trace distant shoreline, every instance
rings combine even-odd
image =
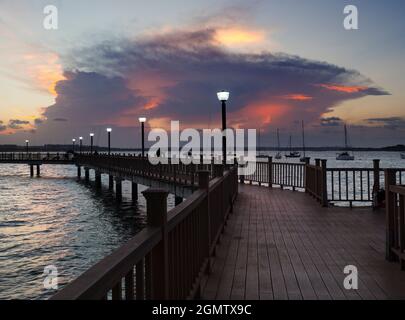
[[[30,146],[29,149],[30,152],[65,152],[72,151],[72,145],[45,145],[43,146]],[[374,148],[370,147],[354,147],[347,149],[350,151],[364,151],[397,152],[405,152],[405,145],[398,145],[396,146],[391,146]],[[26,146],[8,145],[0,145],[0,152],[26,152]],[[305,150],[308,151],[341,151],[345,149],[344,147],[335,146],[333,147],[306,147]],[[283,147],[279,149],[275,147],[258,147],[257,150],[258,152],[263,151],[290,151],[290,148],[286,147]],[[111,152],[140,152],[142,148],[111,148]],[[108,152],[108,147],[93,146],[93,150],[97,150],[99,152]],[[86,146],[82,146],[82,152],[90,152],[90,146]],[[303,151],[302,147],[297,146],[292,148],[293,150],[298,151]],[[79,151],[79,146],[76,146],[74,150]]]

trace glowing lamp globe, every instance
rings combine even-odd
[[[223,102],[228,100],[230,95],[230,93],[226,91],[221,91],[217,93],[218,100]]]

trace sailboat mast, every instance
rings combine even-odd
[[[279,133],[279,129],[277,129],[277,137],[278,147],[278,151],[280,151],[280,142]]]
[[[290,142],[290,153],[292,153],[292,137],[290,134],[290,140],[289,138]]]
[[[348,150],[347,134],[347,127],[345,123],[344,127],[345,139],[345,149]]]
[[[304,126],[304,122],[302,119],[302,133],[303,145],[304,159],[306,155],[305,137]]]

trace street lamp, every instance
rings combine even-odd
[[[75,152],[75,145],[76,139],[72,139],[72,143],[73,153]]]
[[[141,133],[142,139],[141,137],[142,145],[142,157],[146,156],[145,155],[145,151],[144,136],[144,125],[147,119],[145,117],[141,117],[140,116],[139,121],[141,124]]]
[[[90,151],[91,155],[93,152],[93,145],[94,133],[90,133],[91,144]]]
[[[29,149],[29,140],[25,140],[26,146],[26,152],[28,155]]]
[[[221,91],[217,93],[218,100],[221,101],[222,107],[222,124],[223,136],[222,140],[223,158],[223,164],[226,165],[226,136],[225,131],[227,127],[226,122],[226,103],[229,98],[230,93],[226,91]]]
[[[106,130],[108,134],[108,155],[110,155],[111,149],[111,136],[112,128],[107,128]]]
[[[83,137],[79,137],[79,152],[81,155],[82,151],[82,145]]]

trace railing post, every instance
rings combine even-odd
[[[214,176],[217,177],[222,177],[224,172],[224,165],[222,164],[214,164]]]
[[[322,205],[323,207],[327,207],[328,206],[328,202],[327,195],[328,197],[327,184],[327,160],[323,160],[321,161],[322,175],[322,181],[321,188],[322,195],[321,193]]]
[[[152,301],[153,300],[169,299],[168,290],[168,277],[169,273],[168,266],[167,216],[167,200],[168,192],[160,189],[149,189],[141,193],[146,197],[147,205],[147,222],[148,226],[161,228],[162,236],[162,241],[152,250],[151,254],[150,265],[148,269],[151,274],[150,292]]]
[[[386,169],[385,174],[386,210],[386,259],[389,261],[396,261],[396,256],[391,250],[395,243],[395,215],[396,199],[396,195],[390,191],[390,186],[396,184],[396,178],[395,173],[397,172],[393,169]]]
[[[212,235],[211,234],[211,223],[210,214],[209,207],[210,209],[209,198],[209,171],[207,170],[202,170],[198,171],[198,176],[199,188],[207,191],[206,211],[207,217],[207,224],[206,228],[207,232],[207,248],[205,253],[208,259],[207,268],[205,271],[208,274],[212,273],[211,272],[211,266],[210,253],[211,239]]]
[[[273,176],[272,167],[273,159],[270,155],[268,158],[268,174],[269,188],[272,188],[273,180],[272,181]]]
[[[241,156],[239,161],[238,164],[237,169],[237,173],[236,173],[238,177],[239,166],[241,166],[240,164],[241,162],[244,166],[244,160],[242,156]],[[245,183],[245,177],[243,173],[241,176],[240,174],[240,183],[243,184]]]
[[[373,173],[374,183],[372,191],[373,201],[373,209],[379,207],[380,203],[378,203],[378,194],[380,190],[380,160],[378,159],[374,159],[373,162]]]
[[[308,190],[308,167],[310,164],[310,158],[308,157],[306,157],[304,161],[305,162],[304,175],[304,185],[305,191],[307,194]]]

